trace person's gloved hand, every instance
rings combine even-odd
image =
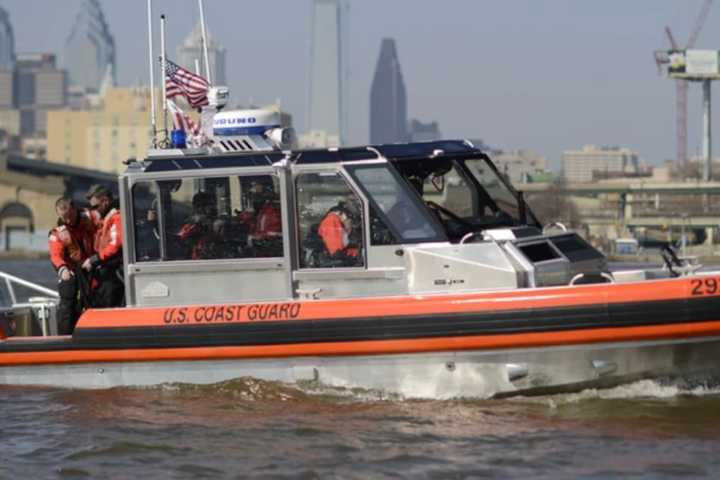
[[[84,270],[89,271],[93,269],[100,262],[99,258],[97,254],[95,254],[83,261],[82,267]]]
[[[63,281],[67,281],[71,279],[74,275],[74,273],[66,266],[62,266],[58,271],[58,275],[61,280]]]

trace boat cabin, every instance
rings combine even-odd
[[[574,233],[558,231],[548,236],[522,197],[499,172],[488,156],[465,141],[434,142],[301,151],[234,152],[208,155],[190,150],[165,151],[141,161],[132,161],[120,179],[120,198],[124,221],[126,302],[130,306],[168,306],[207,303],[386,296],[511,289],[540,286],[565,285],[575,281],[600,281],[607,268],[605,257]],[[333,211],[340,219],[326,222]]]

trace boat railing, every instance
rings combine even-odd
[[[57,328],[55,324],[52,320],[54,316],[54,311],[58,303],[59,296],[57,292],[37,284],[7,273],[0,271],[0,282],[4,283],[5,290],[7,298],[1,303],[8,303],[7,307],[9,307],[13,310],[28,309],[32,311],[34,316],[38,319],[43,336],[53,335],[57,334]],[[20,301],[15,287],[22,287],[39,294],[38,296],[27,297],[27,301]]]

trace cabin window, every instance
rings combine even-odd
[[[251,176],[161,180],[136,184],[133,188],[133,204],[136,227],[135,236],[137,261],[170,261],[283,257],[282,225],[278,178],[273,175],[256,175]]]
[[[335,172],[299,174],[296,179],[297,205],[297,214],[299,230],[299,263],[302,268],[364,267],[363,205],[360,198],[350,187],[340,174]]]
[[[447,167],[433,172],[425,178],[421,194],[427,205],[442,217],[443,211],[460,218],[470,218],[475,215],[474,208],[476,204],[474,191],[464,176],[451,161],[446,161]]]
[[[403,243],[444,240],[444,236],[418,198],[399,177],[395,175],[386,165],[348,167],[349,171],[370,199],[373,210],[382,223],[374,222],[371,233],[373,244],[385,244],[374,240],[382,237],[379,233],[383,227],[389,226],[394,238],[398,239]]]
[[[158,225],[158,205],[159,199],[157,185],[155,182],[143,182],[134,185],[132,190],[133,206],[133,217],[135,226],[134,235],[135,255],[136,261],[142,262],[151,261],[158,261],[161,257],[160,248],[161,242],[160,231]]]
[[[494,169],[484,159],[472,158],[464,160],[465,165],[493,201],[495,205],[492,212],[484,212],[485,216],[489,214],[501,219],[504,217],[511,222],[519,223],[519,213],[520,209],[517,198],[507,185],[498,172]]]

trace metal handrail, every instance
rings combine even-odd
[[[57,329],[52,320],[52,310],[57,304],[59,294],[55,291],[42,286],[7,273],[0,271],[0,280],[5,282],[12,303],[11,308],[15,309],[22,308],[31,308],[36,314],[41,326],[43,336],[54,335]],[[45,297],[30,297],[27,302],[19,302],[15,293],[15,284],[22,286],[40,294],[45,295]]]
[[[603,278],[609,282],[607,283],[615,283],[615,279],[613,275],[611,273],[605,272],[600,272],[599,275],[602,279]],[[572,286],[579,280],[583,278],[588,274],[584,273],[578,273],[570,280],[569,285]]]
[[[13,275],[0,271],[0,279],[4,280],[5,282],[13,304],[18,304],[14,288],[14,284],[17,284],[53,298],[59,298],[59,294],[55,291],[32,282],[27,281]]]
[[[547,225],[543,227],[542,232],[543,234],[547,234],[548,231],[554,227],[560,228],[559,229],[563,232],[567,232],[568,230],[566,226],[563,223],[559,222],[554,222],[552,223]]]

